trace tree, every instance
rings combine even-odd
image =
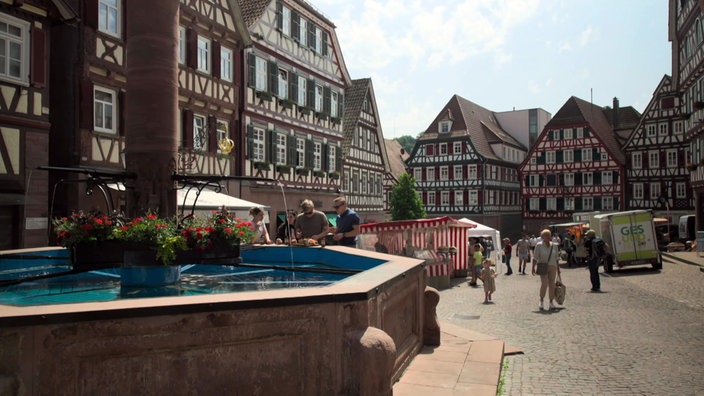
[[[424,219],[427,215],[422,201],[415,188],[415,179],[410,175],[405,173],[400,176],[398,184],[393,187],[390,199],[391,214],[392,220]]]
[[[410,154],[412,151],[414,147],[416,140],[417,139],[413,137],[408,135],[407,135],[396,138],[396,139],[405,151]]]

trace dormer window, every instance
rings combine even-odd
[[[441,121],[438,126],[438,133],[449,133],[451,129],[452,123],[451,121]]]

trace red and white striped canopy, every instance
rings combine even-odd
[[[409,229],[417,229],[439,227],[443,226],[469,228],[475,228],[477,225],[461,222],[449,216],[442,217],[429,219],[405,220],[395,221],[365,224],[360,225],[361,233],[375,233],[379,231],[391,231],[396,230],[401,231]]]

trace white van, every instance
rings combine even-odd
[[[633,265],[651,265],[655,269],[662,269],[662,261],[658,247],[652,211],[647,210],[634,210],[630,211],[594,215],[590,220],[590,229],[595,230],[596,234],[607,243],[609,252],[614,260],[606,260],[605,270],[610,273],[615,265],[620,268]]]
[[[679,238],[680,242],[684,243],[687,241],[694,241],[696,237],[695,222],[695,215],[686,215],[680,217],[679,222]]]

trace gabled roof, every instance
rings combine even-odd
[[[242,13],[242,17],[247,27],[250,27],[263,16],[264,12],[272,0],[238,0],[239,5]]]
[[[589,124],[591,130],[598,138],[610,154],[623,165],[625,162],[625,156],[621,150],[620,145],[618,141],[609,119],[606,115],[603,108],[576,97],[572,95],[567,101],[550,121],[545,126],[543,133],[539,138],[539,140],[543,138],[544,133],[550,129],[557,129],[564,125]]]
[[[404,173],[406,173],[406,161],[411,155],[407,152],[406,152],[398,141],[394,139],[384,139],[389,165],[389,173],[395,180],[399,180],[400,176]]]
[[[438,131],[438,124],[442,121],[453,120],[450,133],[441,135],[451,137],[468,136],[478,155],[488,159],[502,160],[491,150],[491,144],[499,143],[513,146],[519,149],[526,150],[524,146],[502,128],[495,117],[495,113],[455,94],[437,116],[427,129],[419,136],[418,141],[437,139],[441,137]]]
[[[638,121],[637,125],[633,127],[633,133],[630,134],[625,142],[622,146],[626,150],[630,144],[631,146],[634,138],[635,139],[637,134],[642,134],[644,130],[643,124],[653,119],[648,117],[651,110],[659,108],[661,98],[671,96],[677,93],[672,90],[672,78],[668,75],[664,75],[653,93],[653,97],[649,102],[644,111],[645,117],[641,117]]]
[[[345,91],[345,102],[343,120],[343,137],[344,135],[342,150],[343,158],[348,156],[351,145],[354,141],[354,133],[357,127],[365,99],[371,108],[374,117],[375,131],[380,146],[380,152],[384,166],[388,171],[389,162],[385,147],[385,142],[382,131],[371,78],[363,78],[351,80],[351,84]]]

